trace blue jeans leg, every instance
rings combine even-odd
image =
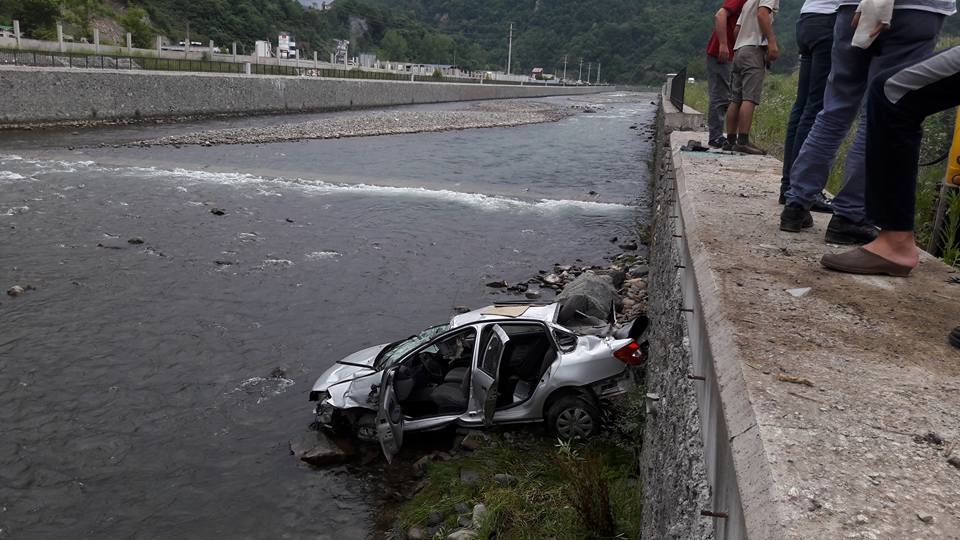
[[[817,113],[823,108],[823,96],[831,64],[831,52],[836,15],[812,14],[802,14],[797,23],[797,42],[800,53],[800,63],[797,96],[790,117],[784,147],[783,174],[781,182],[781,195],[785,194],[789,187],[790,169],[812,126]]]
[[[855,7],[843,6],[839,9],[834,29],[834,38],[831,55],[832,67],[823,98],[823,109],[817,114],[814,124],[800,150],[790,172],[790,187],[786,196],[788,204],[797,204],[809,209],[816,195],[824,188],[841,142],[848,132],[859,109],[866,85],[869,70],[870,56],[866,51],[852,46],[853,29],[851,25]]]
[[[708,55],[707,60],[708,90],[709,95],[708,120],[709,140],[715,140],[723,135],[726,112],[729,103],[731,68],[731,62],[721,63],[715,58]]]
[[[872,81],[879,73],[900,65],[917,62],[932,54],[945,16],[930,12],[914,10],[895,10],[890,29],[880,34],[868,51],[873,52],[866,82]],[[861,119],[855,140],[847,154],[843,186],[834,200],[834,213],[858,222],[865,219],[865,195],[866,167],[865,154],[867,123],[865,117]]]

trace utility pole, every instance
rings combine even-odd
[[[561,81],[564,82],[566,81],[567,59],[567,55],[564,55],[563,60],[563,75]]]
[[[600,74],[601,64],[602,63],[598,62],[598,69],[596,77],[596,84],[600,85]]]
[[[583,60],[581,56],[579,60],[579,65],[578,78],[577,83],[582,82],[582,66]]]
[[[512,35],[513,23],[510,23],[509,35],[508,42],[508,51],[507,74],[511,74],[512,50]]]

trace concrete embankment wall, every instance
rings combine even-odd
[[[901,538],[953,538],[960,529],[960,462],[954,449],[960,441],[960,354],[945,338],[960,319],[960,288],[945,285],[957,271],[925,253],[908,278],[857,275],[828,271],[817,262],[825,254],[850,248],[823,242],[830,215],[814,214],[812,227],[799,233],[780,232],[777,197],[783,163],[771,157],[684,149],[691,138],[703,146],[708,135],[702,131],[678,131],[667,136],[661,128],[652,230],[649,314],[652,331],[646,381],[648,412],[640,467],[644,474],[643,533],[646,538],[716,539]],[[701,120],[678,115],[664,102],[661,117],[679,129],[695,127]]]
[[[406,82],[170,72],[93,70],[64,68],[39,69],[7,66],[0,69],[0,125],[110,121],[146,118],[303,112],[429,103],[596,93],[599,89],[587,87],[550,87]]]

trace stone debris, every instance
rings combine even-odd
[[[812,290],[810,287],[799,288],[787,289],[786,292],[792,296],[796,298],[802,297],[808,293]]]

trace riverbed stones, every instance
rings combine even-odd
[[[426,524],[428,527],[432,527],[440,525],[444,519],[444,515],[440,512],[435,511],[429,513],[426,519]]]
[[[621,302],[617,289],[613,286],[613,279],[609,276],[602,276],[591,273],[584,273],[567,285],[556,298],[564,303],[561,319],[566,320],[574,320],[579,313],[605,321],[612,306],[619,306]]]
[[[5,292],[10,296],[14,297],[18,296],[24,293],[25,289],[19,285],[15,285],[11,287]]]

